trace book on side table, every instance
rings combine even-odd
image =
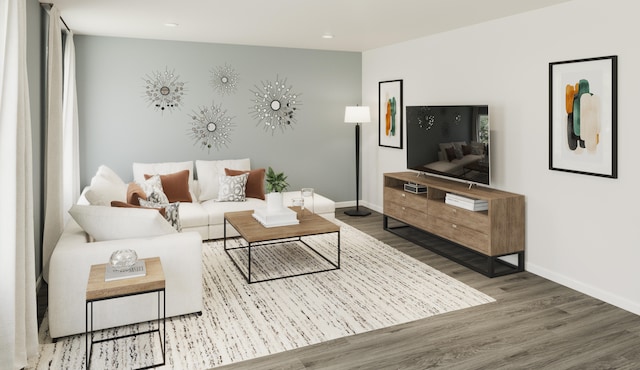
[[[109,264],[106,264],[105,275],[105,281],[111,281],[130,278],[138,277],[142,276],[146,276],[146,266],[144,260],[138,260],[134,265],[128,268],[121,270],[114,269],[114,267]]]

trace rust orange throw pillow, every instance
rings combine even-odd
[[[160,175],[160,178],[163,190],[167,197],[170,203],[179,202],[192,202],[192,198],[189,189],[189,170],[184,170],[172,174]],[[145,179],[148,179],[154,175],[144,174]]]
[[[225,172],[226,176],[237,176],[245,173],[249,174],[246,185],[245,191],[246,197],[250,197],[265,200],[265,192],[264,188],[265,180],[265,169],[263,168],[248,171],[236,170],[225,168]]]
[[[150,208],[132,204],[119,201],[112,201],[111,204],[112,207],[133,208],[138,208],[156,210],[164,217],[165,217],[165,208]]]

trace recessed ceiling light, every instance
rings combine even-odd
[[[176,23],[164,23],[164,26],[169,27],[177,27],[180,25]]]
[[[322,35],[322,38],[327,39],[331,39],[335,37],[333,35],[329,33],[326,33]]]

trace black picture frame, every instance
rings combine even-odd
[[[399,149],[403,149],[403,79],[379,82],[379,107],[378,111],[379,117],[379,146]]]
[[[617,55],[555,62],[549,63],[549,169],[579,174],[611,178],[617,178]]]

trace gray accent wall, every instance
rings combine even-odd
[[[97,168],[103,164],[114,170],[126,181],[132,180],[132,162],[154,162],[250,158],[252,168],[271,167],[288,175],[292,190],[310,186],[336,201],[355,200],[354,126],[343,122],[345,105],[361,104],[361,53],[198,43],[75,35],[82,186],[88,185]],[[262,87],[262,82],[275,81],[277,77],[293,87],[291,91],[299,93],[302,104],[297,112],[297,123],[283,132],[266,132],[252,116],[254,86]],[[235,124],[229,145],[220,149],[203,149],[188,136],[192,113],[213,103],[222,105]],[[173,70],[187,85],[181,109],[162,112],[149,105],[145,97],[145,76],[164,69]],[[232,66],[239,75],[239,85],[236,94],[222,96],[211,86],[212,70],[225,64]]]

